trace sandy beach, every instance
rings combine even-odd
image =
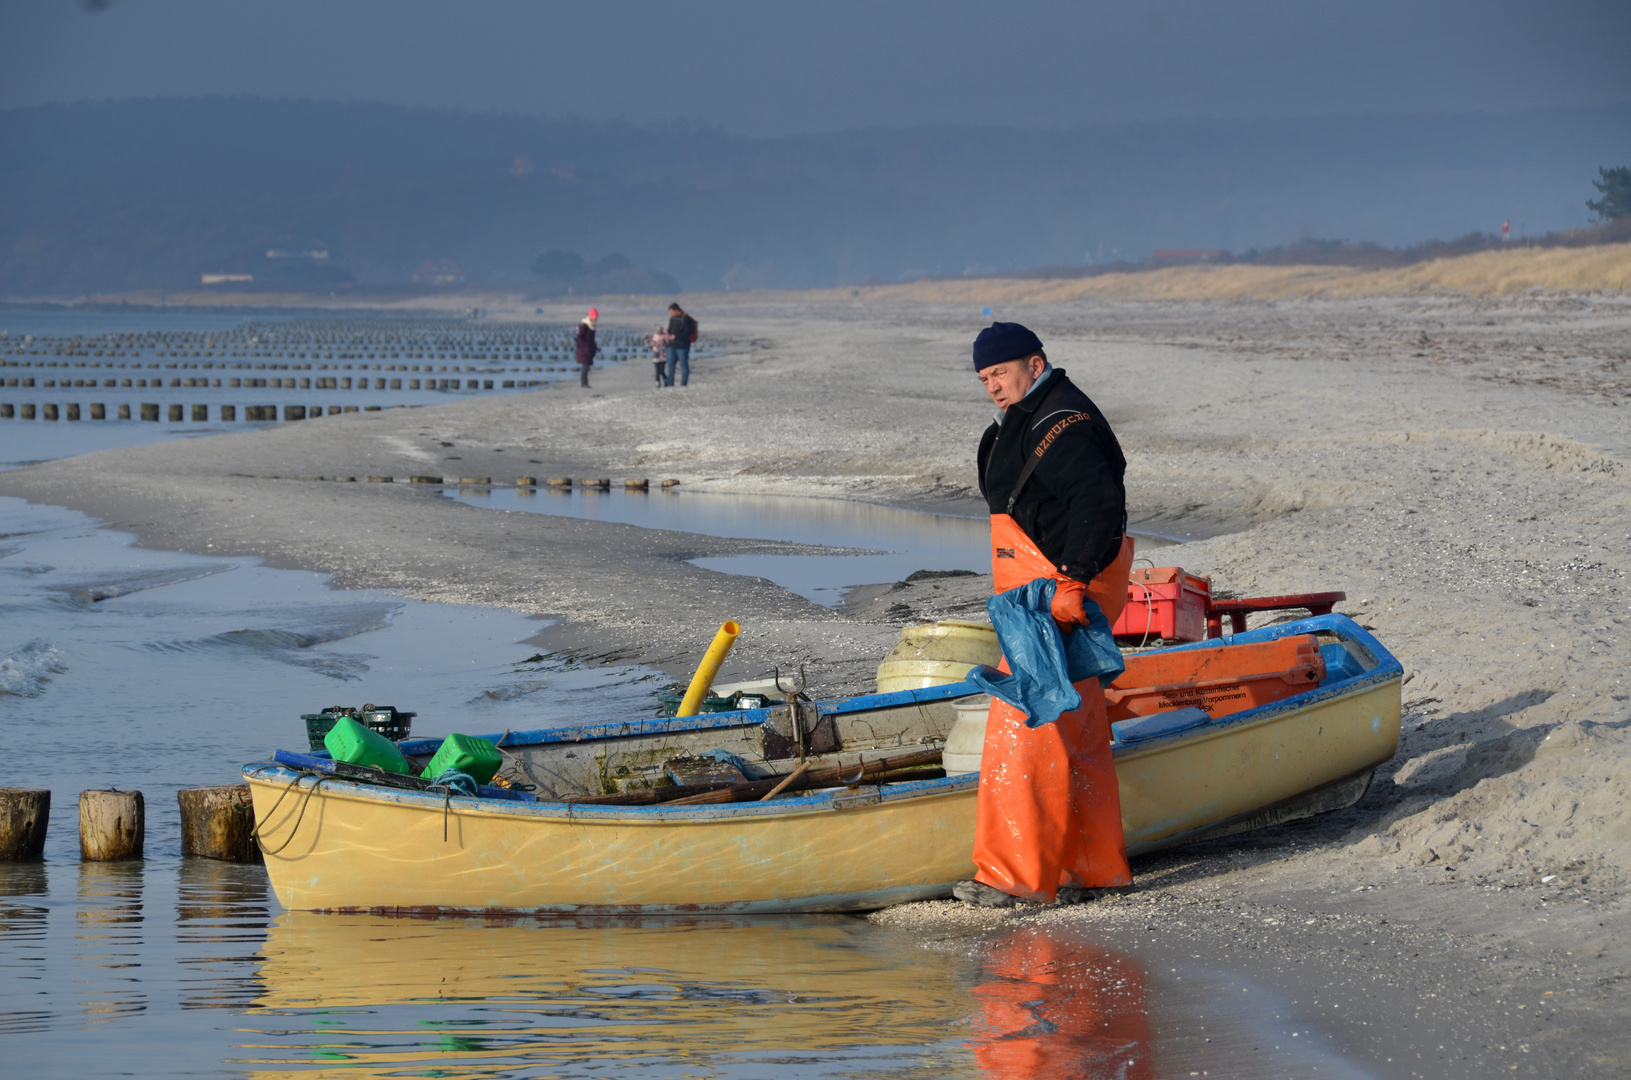
[[[1135,300],[1100,294],[999,308],[1039,331],[1052,358],[1104,408],[1125,449],[1134,527],[1192,539],[1149,553],[1239,595],[1344,589],[1343,611],[1373,630],[1406,665],[1404,742],[1360,806],[1334,816],[1139,860],[1137,893],[1068,910],[1005,915],[1182,936],[1211,919],[1262,960],[1297,948],[1307,977],[1324,964],[1394,1000],[1388,1016],[1424,1009],[1469,1017],[1482,1055],[1521,1075],[1623,1075],[1631,1056],[1624,974],[1631,966],[1631,823],[1631,685],[1625,672],[1631,613],[1631,293],[1524,292],[1502,297],[1420,293],[1332,298]],[[690,388],[656,393],[644,362],[597,372],[592,392],[572,386],[421,409],[365,413],[71,458],[0,474],[0,493],[84,510],[158,548],[243,556],[330,573],[338,587],[383,587],[417,599],[491,605],[556,619],[542,641],[580,656],[687,670],[724,617],[745,627],[727,676],[804,663],[819,697],[863,692],[901,624],[981,612],[988,578],[959,578],[864,590],[844,609],[827,609],[765,581],[708,572],[687,558],[807,548],[465,506],[411,485],[362,483],[366,475],[674,477],[688,490],[825,497],[978,514],[972,450],[991,412],[969,367],[968,343],[985,320],[974,303],[856,292],[854,296],[718,295],[687,303],[720,352],[695,364]],[[643,330],[659,320],[657,302],[601,301],[607,325]],[[949,904],[888,915],[932,935],[960,933]],[[527,318],[576,319],[578,308],[527,309]]]

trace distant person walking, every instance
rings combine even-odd
[[[589,371],[598,352],[595,325],[598,319],[598,310],[591,308],[578,327],[576,337],[576,361],[580,368],[580,387],[589,388]]]
[[[669,338],[665,385],[672,388],[675,384],[675,377],[678,372],[681,387],[688,386],[690,348],[698,336],[698,323],[690,316],[676,302],[669,305],[670,316],[667,331]]]
[[[650,339],[650,357],[654,365],[654,375],[656,388],[665,388],[665,370],[667,359],[668,347],[672,339],[668,334],[664,325],[658,325]]]

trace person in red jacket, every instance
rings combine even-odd
[[[1046,576],[1057,583],[1051,611],[1065,633],[1087,622],[1082,600],[1094,600],[1112,625],[1125,605],[1133,545],[1126,533],[1124,456],[1101,410],[1047,359],[1039,337],[1021,324],[998,322],[981,331],[973,346],[974,367],[998,413],[982,438],[977,457],[980,486],[990,509],[994,591],[1001,593]],[[1096,676],[1075,683],[1083,704],[1052,723],[1030,728],[1022,711],[994,698],[989,714],[980,773],[974,848],[975,879],[955,885],[956,897],[985,906],[1008,906],[1017,898],[1046,903],[1055,901],[1057,890],[1130,885],[1105,699]]]
[[[591,308],[577,328],[576,341],[576,361],[580,368],[580,387],[589,388],[589,370],[599,350],[596,341],[596,333],[595,326],[598,319],[598,309]]]

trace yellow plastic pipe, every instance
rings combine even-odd
[[[733,644],[740,630],[739,624],[732,619],[723,623],[709,647],[693,677],[677,711],[676,716],[689,716],[697,714],[720,666]]]

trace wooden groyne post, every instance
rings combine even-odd
[[[145,803],[141,791],[87,790],[80,793],[79,812],[81,858],[90,861],[111,861],[142,858],[145,833]]]
[[[24,861],[42,858],[50,811],[50,791],[43,789],[15,788],[0,788],[0,861]]]
[[[182,855],[242,863],[258,863],[264,861],[254,836],[255,818],[249,787],[245,783],[182,789],[177,794],[181,817]]]

